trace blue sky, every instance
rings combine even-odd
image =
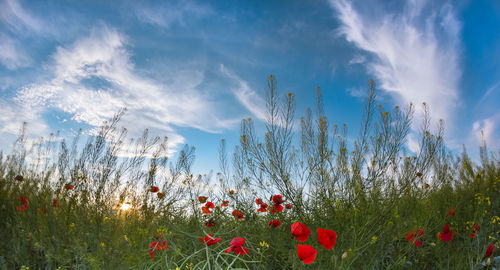
[[[70,138],[80,127],[89,132],[123,107],[129,109],[120,124],[128,128],[130,137],[138,137],[146,127],[152,134],[168,136],[172,156],[186,143],[196,147],[195,171],[205,173],[212,169],[217,170],[217,147],[220,139],[226,138],[230,150],[238,142],[240,119],[251,117],[261,124],[265,116],[264,100],[267,75],[276,75],[280,93],[294,92],[297,102],[297,120],[314,102],[315,86],[322,87],[327,117],[332,124],[347,124],[352,135],[356,134],[361,116],[362,103],[368,79],[373,78],[377,84],[378,102],[388,108],[407,105],[411,102],[417,105],[416,122],[408,139],[408,149],[415,149],[421,102],[428,102],[434,120],[444,119],[446,124],[446,143],[450,150],[459,151],[464,143],[472,150],[478,146],[481,129],[491,150],[500,148],[500,12],[500,1],[378,1],[372,0],[354,1],[134,1],[29,1],[0,0],[0,144],[2,149],[9,149],[22,122],[28,121],[28,134],[34,138],[59,130],[62,137]]]

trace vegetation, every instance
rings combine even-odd
[[[375,84],[370,80],[359,135],[353,139],[347,137],[347,126],[331,126],[323,110],[321,90],[317,87],[315,111],[307,110],[296,128],[294,95],[290,93],[281,98],[277,92],[276,79],[270,75],[267,90],[267,119],[263,136],[257,132],[251,119],[242,120],[240,143],[229,158],[224,139],[219,148],[220,172],[213,176],[193,174],[194,148],[185,146],[174,161],[168,161],[167,138],[150,138],[147,129],[139,139],[124,142],[127,130],[118,128],[121,111],[84,144],[78,135],[72,143],[56,140],[57,135],[31,143],[24,136],[24,125],[10,155],[0,154],[0,242],[0,269],[337,269],[474,269],[499,267],[500,225],[500,164],[498,154],[488,152],[485,143],[481,148],[479,161],[474,163],[465,150],[458,157],[447,151],[442,137],[444,125],[441,121],[435,131],[427,109],[421,125],[418,152],[409,154],[405,149],[406,137],[412,124],[414,107],[385,109],[375,104]]]

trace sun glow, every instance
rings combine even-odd
[[[124,210],[125,211],[130,209],[131,207],[131,205],[127,203],[123,203],[120,207],[120,210]]]

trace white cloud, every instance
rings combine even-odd
[[[18,1],[14,0],[4,0],[0,2],[0,20],[9,26],[13,30],[17,32],[21,32],[27,30],[39,31],[42,30],[43,26],[42,22],[34,17],[34,16],[23,9]]]
[[[482,145],[483,138],[490,150],[491,149],[498,149],[500,146],[500,142],[497,135],[500,133],[500,112],[497,112],[496,114],[490,117],[480,120],[474,122],[472,128],[470,135],[473,144],[478,146]]]
[[[31,64],[31,59],[27,55],[21,48],[22,48],[18,41],[9,37],[5,34],[0,33],[0,62],[4,65],[9,69],[13,70],[18,68],[27,66]]]
[[[448,123],[453,123],[453,113],[460,104],[458,93],[458,86],[460,78],[462,72],[458,65],[460,24],[455,17],[454,11],[450,5],[445,4],[438,11],[428,12],[425,1],[408,1],[405,10],[400,13],[378,13],[376,15],[360,14],[349,0],[330,0],[330,4],[334,8],[341,23],[338,33],[354,44],[357,48],[370,55],[366,63],[368,70],[375,78],[382,89],[390,94],[402,105],[410,103],[419,104],[426,102],[430,105],[431,115],[435,118],[445,119]]]
[[[146,6],[142,5],[135,8],[137,18],[141,21],[146,23],[160,26],[166,28],[170,27],[172,24],[176,23],[181,25],[185,25],[187,21],[204,16],[208,14],[212,13],[212,9],[208,6],[185,0],[176,2],[174,1],[165,2],[165,5],[160,5]]]
[[[364,64],[366,61],[366,56],[360,54],[356,54],[349,62],[349,65],[360,64]]]
[[[52,58],[54,63],[48,66],[50,72],[53,72],[53,78],[42,83],[29,85],[18,91],[16,99],[19,103],[37,110],[56,109],[72,115],[73,120],[94,126],[98,126],[111,117],[122,108],[126,107],[128,111],[122,119],[121,124],[129,129],[129,134],[135,137],[140,135],[145,128],[149,128],[152,135],[167,135],[169,139],[169,148],[174,149],[186,140],[171,126],[175,125],[195,128],[208,132],[218,132],[222,129],[231,127],[235,121],[222,119],[217,114],[217,104],[211,99],[210,94],[198,89],[204,78],[204,73],[199,70],[180,70],[173,74],[171,82],[167,85],[138,74],[134,64],[131,60],[129,52],[126,48],[127,38],[115,30],[102,25],[99,29],[94,29],[89,36],[76,41],[72,46],[58,47]]]
[[[237,83],[236,87],[230,88],[233,94],[242,105],[256,117],[260,120],[265,121],[266,119],[265,107],[265,103],[264,99],[260,96],[258,94],[255,90],[251,89],[247,82],[225,68],[225,66],[221,65],[221,72],[226,76]]]

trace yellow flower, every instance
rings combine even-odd
[[[377,241],[378,238],[376,236],[372,236],[371,241],[372,245],[373,244]]]
[[[258,244],[262,247],[264,247],[269,248],[269,244],[267,242],[263,241]]]
[[[75,223],[74,222],[70,224],[69,227],[73,228],[74,226],[75,228]]]
[[[104,242],[101,242],[100,245],[101,247],[105,247],[106,246]]]

